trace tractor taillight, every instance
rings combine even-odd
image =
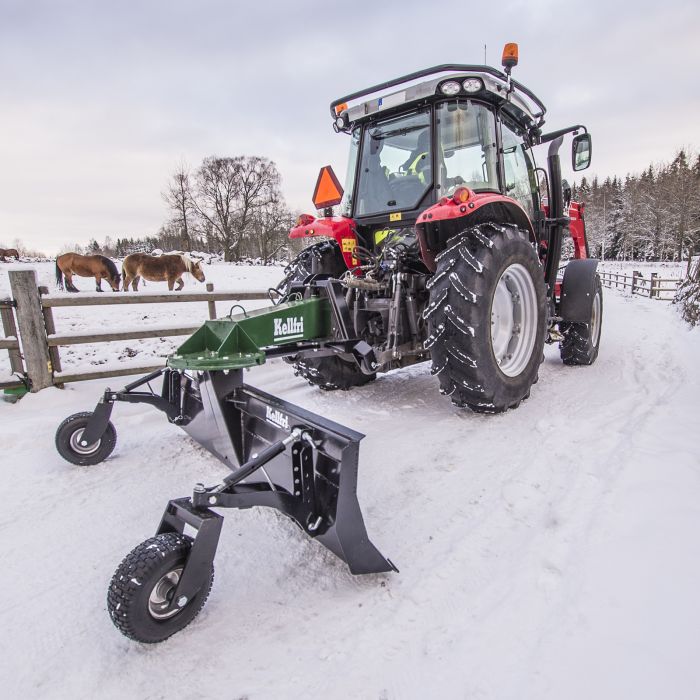
[[[455,204],[461,204],[466,203],[469,199],[471,195],[470,190],[465,187],[459,187],[455,192],[452,198]]]
[[[335,106],[335,114],[339,116],[342,112],[347,110],[348,108],[348,104],[346,103],[342,103]]]
[[[307,226],[311,224],[315,221],[315,217],[307,214],[301,214],[297,219],[296,226]]]

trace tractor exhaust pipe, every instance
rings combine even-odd
[[[564,217],[564,207],[560,158],[558,153],[563,141],[563,135],[552,140],[548,150],[548,162],[549,178],[551,185],[549,214],[552,224],[545,273],[545,280],[548,286],[549,293],[553,295],[561,254],[561,247],[565,228],[568,224],[568,217]]]

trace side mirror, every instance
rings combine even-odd
[[[572,145],[572,166],[574,171],[579,171],[589,167],[591,161],[592,147],[591,136],[588,132],[574,137]]]

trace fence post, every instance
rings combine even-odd
[[[51,307],[42,307],[44,322],[47,335],[51,335],[56,333],[55,324]],[[49,346],[49,354],[52,364],[53,372],[58,372],[62,371],[59,348],[55,346]],[[44,295],[49,293],[47,286],[40,286],[39,291],[40,295]],[[61,383],[55,385],[61,389],[65,387],[65,385]]]
[[[8,270],[12,295],[17,305],[17,319],[19,330],[19,337],[32,392],[37,392],[42,389],[53,385],[52,366],[37,280],[36,270]]]
[[[642,276],[640,275],[642,274],[637,271],[633,271],[632,276],[631,290],[631,294],[634,295],[636,285],[637,277]]]
[[[217,316],[216,307],[216,301],[211,300],[207,302],[208,304],[208,311],[210,320],[215,320]],[[206,292],[214,292],[214,287],[213,283],[206,283]]]
[[[660,298],[660,292],[658,288],[660,286],[658,280],[659,276],[658,273],[651,273],[650,295],[650,299],[655,297]]]
[[[17,328],[14,319],[14,313],[12,308],[0,307],[0,316],[5,337],[13,337],[18,338]],[[24,367],[21,354],[18,349],[9,349],[8,352],[10,363],[11,372],[14,373],[24,374]]]

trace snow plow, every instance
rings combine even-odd
[[[312,197],[319,216],[301,214],[289,237],[320,240],[306,247],[288,267],[267,308],[208,321],[168,359],[167,366],[116,391],[107,390],[93,412],[72,415],[59,427],[55,441],[61,456],[76,464],[97,464],[112,453],[117,435],[109,418],[115,401],[152,404],[232,470],[218,485],[196,485],[191,496],[169,501],[156,534],[126,556],[108,587],[108,608],[114,624],[128,637],[143,642],[160,642],[187,625],[204,605],[213,581],[213,562],[223,519],[214,509],[265,506],[279,510],[346,563],[353,574],[397,571],[369,540],[356,494],[360,434],[243,383],[242,370],[281,356],[297,374],[323,390],[350,389],[373,381],[378,373],[429,360],[440,391],[458,407],[491,414],[518,407],[537,380],[545,343],[558,343],[566,365],[591,365],[599,352],[603,304],[596,260],[589,258],[583,206],[569,201],[558,154],[565,135],[573,133],[572,168],[578,171],[590,165],[591,137],[581,124],[543,134],[545,105],[510,75],[517,62],[517,45],[507,44],[503,57],[504,72],[487,66],[440,65],[347,95],[330,104],[334,130],[349,135],[351,144],[345,191],[329,166],[322,168]],[[535,167],[532,146],[548,143],[547,170]],[[562,265],[562,247],[569,236],[574,256]],[[194,539],[184,534],[186,526],[196,531]],[[150,384],[162,381],[158,392]]]

